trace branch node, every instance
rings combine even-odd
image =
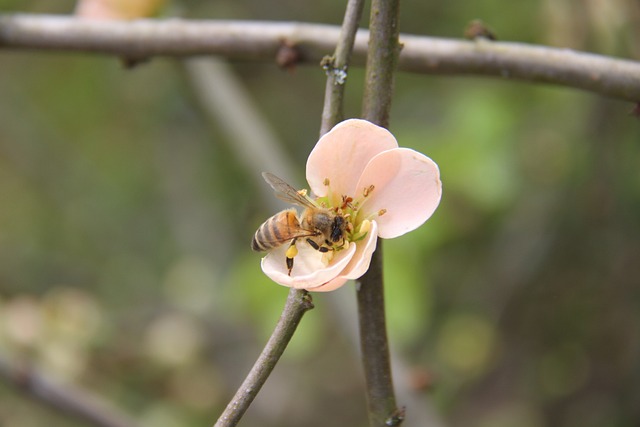
[[[479,20],[474,20],[469,23],[464,32],[464,38],[471,40],[475,40],[480,38],[487,39],[493,41],[497,40],[495,34],[483,21]]]
[[[287,70],[289,72],[294,72],[297,65],[304,61],[303,55],[301,51],[295,43],[290,41],[286,39],[281,39],[281,43],[276,53],[275,61],[278,66],[283,69]]]
[[[321,60],[320,64],[328,78],[332,80],[334,85],[343,85],[346,83],[347,75],[347,64],[339,68],[336,64],[336,59],[334,55],[327,55]]]
[[[310,310],[314,308],[313,300],[311,294],[307,292],[305,292],[303,296],[302,294],[302,299],[301,304],[302,302],[302,308],[305,312]]]
[[[125,69],[129,70],[135,68],[140,65],[145,64],[151,61],[151,56],[143,56],[139,57],[131,56],[124,56],[120,58],[122,64]]]
[[[406,407],[402,406],[404,407],[398,408],[397,408],[385,422],[385,425],[391,427],[396,427],[400,425],[404,420],[405,419]]]

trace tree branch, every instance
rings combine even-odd
[[[371,261],[369,269],[361,278],[357,296],[362,356],[367,388],[367,400],[369,408],[369,421],[371,427],[397,426],[401,424],[404,415],[397,408],[393,385],[385,316],[383,272],[382,267],[382,241],[378,238],[378,244]],[[400,50],[398,25],[399,11],[399,0],[372,0],[369,26],[371,30],[365,75],[365,81],[363,101],[363,117],[368,120],[381,126],[388,127],[393,91],[393,81]]]
[[[393,94],[393,82],[400,50],[398,23],[399,5],[397,0],[373,0],[370,21],[371,34],[369,39],[369,43],[366,67],[365,86],[363,101],[363,115],[365,119],[384,127],[389,128],[389,116]]]
[[[364,0],[349,0],[347,6],[335,52],[332,57],[323,59],[323,66],[327,74],[327,79],[322,117],[321,131],[320,134],[323,135],[344,118],[343,114],[345,82],[346,82],[348,67],[352,54],[355,40],[364,5]]]
[[[87,52],[116,55],[134,59],[161,56],[217,55],[239,60],[273,61],[281,49],[294,47],[297,62],[317,64],[327,53],[333,51],[340,36],[340,28],[336,26],[313,24],[249,21],[141,20],[126,22],[83,20],[68,16],[22,15],[0,16],[0,48]],[[569,50],[507,42],[497,42],[481,39],[469,41],[410,35],[400,35],[402,47],[398,64],[399,71],[438,75],[476,75],[559,85],[585,90],[606,96],[636,102],[640,100],[640,62]],[[352,64],[360,65],[364,64],[369,33],[365,30],[359,30],[356,37]]]
[[[275,367],[280,357],[283,353],[305,312],[313,308],[311,296],[305,291],[292,288],[289,292],[285,306],[275,329],[259,357],[248,375],[213,427],[231,427],[237,424],[253,401]]]
[[[19,363],[13,362],[3,356],[0,356],[0,378],[21,390],[32,399],[46,404],[55,409],[99,427],[134,427],[139,426],[133,418],[114,407],[108,402],[86,390],[67,384],[56,382],[25,362]]]

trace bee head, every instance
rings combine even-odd
[[[343,216],[337,215],[334,219],[331,229],[330,238],[332,242],[337,243],[342,239],[345,228],[345,220]]]

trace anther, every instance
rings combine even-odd
[[[382,216],[388,211],[385,209],[380,209],[378,212],[378,216]]]
[[[323,185],[328,186],[330,185],[330,181],[329,178],[325,178],[323,182]]]
[[[374,185],[370,185],[370,186],[364,188],[363,192],[363,196],[366,197],[375,189]]]
[[[353,198],[349,196],[343,195],[342,198],[342,204],[341,209],[345,209],[348,207],[352,207],[351,201],[352,202],[353,202]]]

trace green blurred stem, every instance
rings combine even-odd
[[[285,306],[275,329],[259,357],[237,392],[213,427],[229,427],[236,426],[272,372],[298,326],[305,312],[313,308],[311,296],[305,291],[292,288],[289,292]]]
[[[398,426],[402,421],[401,411],[397,410],[391,371],[388,341],[386,331],[382,258],[382,244],[378,238],[378,246],[372,258],[369,270],[360,280],[360,285],[357,296],[362,356],[367,388],[370,427]],[[363,118],[382,126],[388,127],[393,90],[393,81],[400,48],[398,40],[399,35],[398,28],[399,0],[373,0],[371,8],[370,23],[370,37],[365,76],[365,87],[363,101]]]

